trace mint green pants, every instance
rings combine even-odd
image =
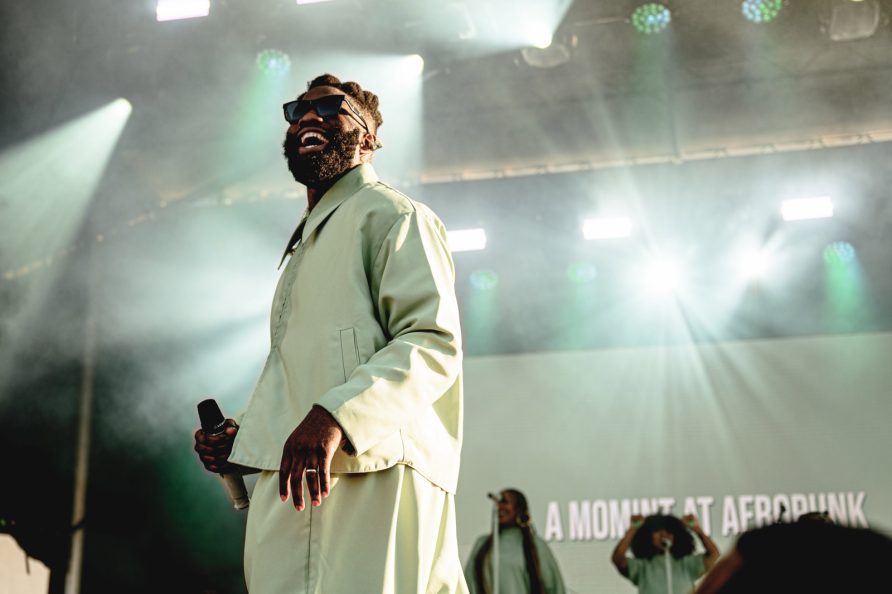
[[[387,470],[371,473],[333,475],[330,494],[318,508],[310,506],[298,513],[290,501],[283,503],[278,497],[278,472],[263,471],[258,479],[251,500],[245,543],[245,575],[249,593],[257,594],[467,594],[467,590],[457,550],[454,498],[409,467],[398,465]]]

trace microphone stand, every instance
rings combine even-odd
[[[493,502],[491,527],[492,541],[492,554],[491,558],[492,566],[492,578],[493,594],[499,594],[499,524],[499,508],[500,498],[492,493],[486,494]]]
[[[670,548],[671,548],[671,543],[664,539],[662,543],[663,545],[665,562],[667,585],[667,594],[673,594],[673,589],[672,572]]]

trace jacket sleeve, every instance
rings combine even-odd
[[[566,590],[560,569],[556,560],[551,550],[544,541],[536,537],[537,549],[539,556],[542,579],[546,594],[565,594]]]
[[[369,284],[379,320],[389,341],[367,361],[356,368],[342,385],[335,387],[322,396],[318,403],[329,411],[340,424],[358,456],[407,424],[427,409],[459,380],[462,359],[459,317],[454,288],[454,269],[443,226],[433,215],[424,210],[416,209],[400,215],[389,229],[371,265]]]
[[[477,555],[487,540],[487,536],[480,536],[475,542],[464,567],[464,576],[469,590],[469,594],[486,594],[479,591],[476,576],[475,564]]]

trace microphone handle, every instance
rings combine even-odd
[[[242,476],[238,474],[220,473],[219,475],[226,490],[233,504],[235,510],[242,510],[248,508],[250,503],[246,485]],[[216,426],[207,434],[212,435],[218,435],[224,432],[228,425],[224,422]]]
[[[250,502],[247,491],[246,485],[242,476],[235,474],[221,474],[219,475],[232,502],[235,510],[241,510],[249,507]]]

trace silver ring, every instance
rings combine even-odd
[[[305,471],[306,474],[315,473],[313,474],[318,473],[318,470],[314,468],[309,468],[305,470]]]

